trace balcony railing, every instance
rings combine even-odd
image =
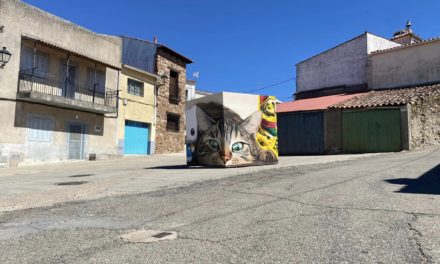
[[[117,106],[118,94],[117,90],[110,89],[94,84],[81,83],[64,78],[60,78],[57,76],[32,70],[22,70],[19,74],[19,78],[18,93],[23,93],[34,92],[76,100],[116,108]]]

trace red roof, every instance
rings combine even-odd
[[[323,110],[327,109],[329,106],[340,103],[344,101],[352,98],[361,94],[341,94],[335,95],[325,96],[314,98],[296,100],[291,102],[282,103],[277,105],[277,113],[291,112],[300,111]]]

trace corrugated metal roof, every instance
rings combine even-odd
[[[61,51],[66,52],[75,56],[83,58],[103,65],[110,68],[114,69],[119,70],[121,69],[120,65],[114,65],[96,58],[94,58],[76,51],[73,51],[65,47],[63,47],[57,44],[44,40],[40,39],[37,37],[32,36],[23,34],[22,36],[24,39],[28,39],[36,42],[42,45],[44,45]]]
[[[277,113],[292,112],[301,111],[324,110],[330,106],[344,101],[351,98],[361,94],[359,93],[356,94],[341,94],[335,95],[325,96],[314,98],[296,100],[291,102],[282,103],[277,105]]]
[[[352,98],[333,105],[329,108],[366,108],[371,107],[392,106],[396,106],[403,105],[414,102],[418,100],[423,97],[428,96],[435,92],[440,94],[440,84],[436,84],[434,85],[430,85],[414,87],[396,89],[378,90],[371,91],[367,93],[360,95],[356,96]]]

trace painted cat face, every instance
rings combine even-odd
[[[201,111],[198,115],[198,120],[200,131],[197,147],[198,153],[198,159],[201,164],[207,165],[222,166],[248,164],[253,163],[258,157],[259,148],[255,139],[255,135],[261,122],[261,112],[256,112],[243,121],[237,122],[226,117],[215,122]]]

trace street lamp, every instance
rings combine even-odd
[[[5,65],[9,62],[10,58],[12,55],[7,49],[6,51],[6,47],[3,47],[2,51],[1,49],[0,52],[0,69],[3,69]]]

